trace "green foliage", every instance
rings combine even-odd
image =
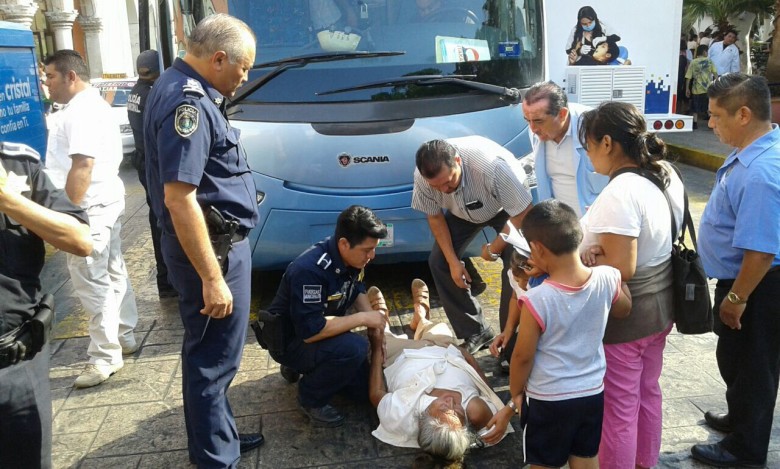
[[[727,29],[730,25],[728,19],[731,16],[736,16],[744,12],[755,13],[761,20],[772,13],[775,4],[775,0],[683,0],[683,11],[682,30],[687,31],[695,22],[707,15],[713,19],[715,27],[720,30]]]

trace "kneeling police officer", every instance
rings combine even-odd
[[[51,450],[52,414],[49,375],[49,352],[48,341],[53,316],[51,296],[42,302],[40,273],[44,264],[45,250],[43,241],[74,255],[87,256],[93,251],[86,212],[71,202],[63,190],[56,189],[42,170],[39,153],[27,146],[0,142],[0,388],[0,468],[51,468]]]
[[[386,320],[384,315],[370,307],[363,281],[364,268],[374,256],[379,240],[387,237],[387,228],[370,209],[359,206],[350,206],[339,215],[333,236],[316,243],[293,261],[287,268],[271,306],[261,316],[261,320],[270,319],[259,326],[272,328],[273,332],[266,330],[265,337],[274,336],[275,345],[265,344],[273,358],[282,365],[282,375],[292,383],[302,374],[298,386],[298,404],[314,426],[335,427],[344,424],[344,417],[328,403],[336,393],[343,392],[359,400],[366,400],[368,395],[368,342],[366,338],[350,331],[357,327],[384,329]],[[259,329],[255,327],[259,340],[264,342]],[[355,313],[346,316],[347,311],[353,306]]]

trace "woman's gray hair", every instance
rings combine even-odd
[[[454,428],[447,424],[423,412],[418,418],[418,443],[421,449],[437,457],[451,461],[457,461],[462,460],[466,452],[474,439],[473,435],[466,427]]]
[[[199,22],[192,32],[187,42],[187,52],[199,58],[208,57],[218,51],[224,51],[227,55],[229,62],[234,64],[245,58],[248,45],[254,47],[256,42],[256,36],[246,23],[232,16],[220,13],[208,16]]]

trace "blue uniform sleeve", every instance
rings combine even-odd
[[[775,176],[774,168],[769,167],[762,169],[756,168],[743,186],[730,194],[732,205],[736,213],[732,246],[736,248],[772,254],[780,253],[780,217],[776,216],[780,211],[780,181]],[[762,220],[760,226],[755,224],[755,220]]]
[[[289,292],[290,318],[295,330],[296,336],[305,340],[317,334],[324,328],[326,323],[325,314],[327,303],[327,280],[321,272],[303,269],[296,269],[285,275],[285,281],[289,282]]]
[[[214,122],[208,112],[204,110],[201,99],[184,96],[179,104],[166,116],[161,120],[158,137],[156,143],[162,183],[181,182],[199,186],[202,179],[213,139],[212,127]]]

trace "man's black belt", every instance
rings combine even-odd
[[[35,315],[16,328],[0,336],[0,370],[26,360],[31,360],[39,352],[49,340],[53,319],[53,295],[47,294],[43,298],[36,309]]]

